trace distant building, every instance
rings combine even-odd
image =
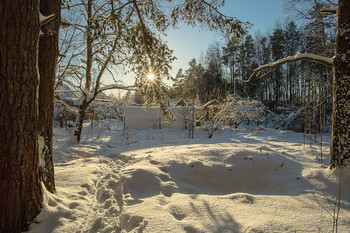
[[[127,131],[127,129],[151,129],[170,128],[182,130],[187,129],[187,125],[190,119],[192,119],[190,115],[194,108],[180,107],[171,107],[170,110],[174,115],[176,119],[175,121],[167,122],[164,117],[160,113],[159,108],[153,109],[146,109],[142,107],[134,106],[129,106],[124,109],[124,127]]]
[[[221,109],[220,105],[222,104],[218,101],[219,100],[213,99],[202,106],[198,106],[196,112],[196,117],[197,119],[208,120],[213,118]]]
[[[170,107],[184,107],[188,106],[187,102],[184,99],[180,98],[174,98],[170,100]]]

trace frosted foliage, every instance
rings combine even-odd
[[[245,120],[249,120],[258,119],[264,116],[264,115],[267,110],[263,103],[257,100],[243,99],[233,96],[229,96],[224,102],[220,111],[215,117],[215,119],[227,125],[234,126],[232,127],[237,128],[241,122]]]
[[[95,102],[93,105],[94,110],[96,115],[99,120],[106,119],[117,119],[117,118],[122,116],[125,106],[125,105],[117,101],[115,102]]]

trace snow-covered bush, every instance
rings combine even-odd
[[[222,105],[219,113],[214,116],[214,120],[221,122],[232,127],[236,129],[243,121],[248,120],[258,119],[264,116],[267,110],[263,103],[257,100],[245,99],[237,97],[233,95],[229,95],[226,99]]]
[[[94,110],[98,120],[113,119],[121,118],[122,117],[125,106],[124,104],[119,102],[120,101],[113,101],[109,102],[95,102],[93,105]]]

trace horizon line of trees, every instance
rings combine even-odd
[[[279,106],[292,106],[303,110],[304,115],[308,118],[305,127],[309,127],[311,132],[319,132],[321,126],[329,128],[332,109],[332,81],[333,73],[332,68],[306,61],[302,61],[295,63],[288,63],[266,74],[261,78],[246,82],[257,67],[293,55],[303,53],[310,53],[319,54],[327,57],[331,57],[335,48],[335,25],[331,23],[321,23],[319,18],[299,27],[294,21],[290,21],[284,25],[277,24],[271,33],[262,34],[256,32],[254,37],[250,34],[245,35],[240,42],[229,42],[223,46],[216,42],[211,43],[200,63],[194,58],[188,63],[189,67],[185,72],[181,68],[177,74],[173,85],[169,90],[170,98],[181,97],[194,104],[205,103],[213,99],[224,100],[230,93],[241,97],[259,100],[268,106],[273,113]]]

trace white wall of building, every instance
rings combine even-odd
[[[131,106],[133,107],[127,107],[124,109],[125,125],[125,129],[159,129],[159,125],[161,128],[170,128],[182,130],[185,129],[185,119],[184,115],[189,109],[185,107],[174,107],[170,108],[176,119],[176,121],[166,122],[164,118],[160,113],[159,108],[153,109],[146,109],[142,107],[137,107]]]

